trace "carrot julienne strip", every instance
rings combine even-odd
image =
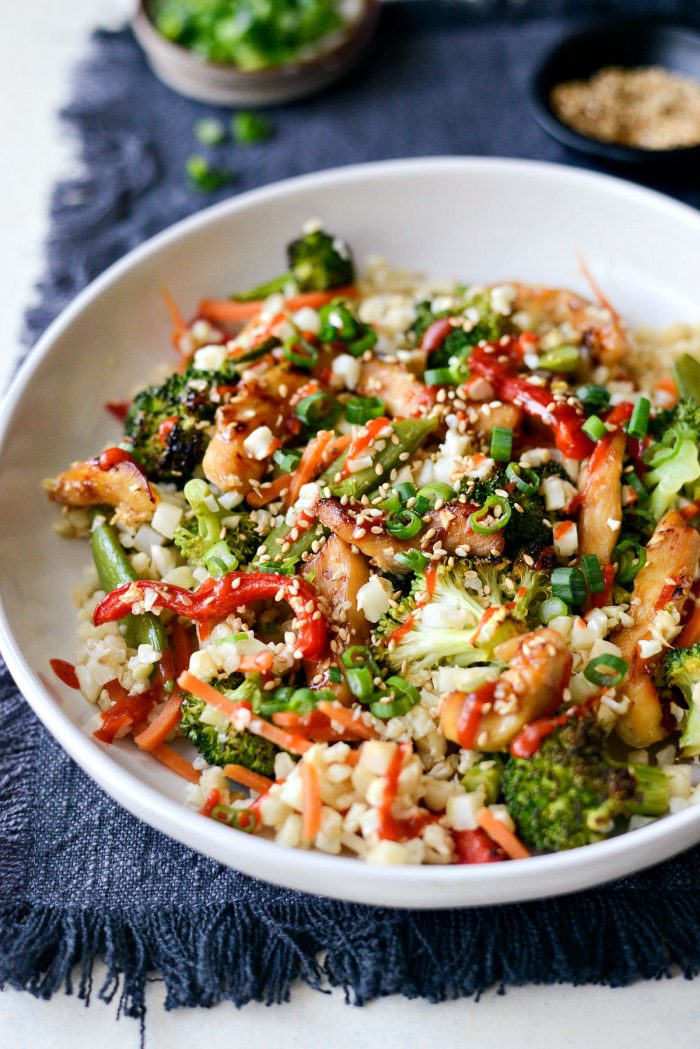
[[[321,813],[321,797],[318,770],[311,762],[305,762],[301,766],[303,813],[302,820],[302,837],[305,842],[310,843],[314,841],[320,829]]]
[[[530,858],[530,852],[515,834],[493,815],[489,809],[484,807],[477,812],[476,819],[478,824],[488,835],[512,859],[521,859]]]
[[[224,775],[249,788],[261,794],[265,792],[273,785],[273,781],[265,776],[236,763],[232,763],[224,766]]]
[[[378,738],[377,732],[360,718],[355,716],[355,708],[348,708],[337,706],[331,701],[325,700],[318,703],[317,709],[326,715],[329,719],[360,738],[367,740]]]
[[[234,323],[246,321],[258,315],[265,304],[264,299],[246,302],[238,302],[234,300],[202,299],[199,304],[198,311],[199,316],[215,323]],[[305,307],[318,308],[338,297],[348,298],[357,296],[358,292],[354,285],[340,287],[324,292],[315,292],[301,293],[284,300],[285,309],[294,311]]]
[[[155,747],[164,742],[170,733],[179,725],[181,718],[181,707],[184,696],[180,689],[175,689],[158,715],[142,732],[135,736],[136,742],[140,749],[147,751],[153,751]]]
[[[295,754],[302,755],[314,745],[308,740],[301,736],[286,731],[257,717],[253,717],[247,727],[248,731],[265,739],[283,749]]]

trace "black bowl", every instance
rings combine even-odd
[[[535,117],[544,130],[566,146],[612,163],[644,165],[679,165],[700,160],[700,146],[661,150],[643,149],[596,140],[573,130],[555,114],[550,99],[551,88],[562,82],[573,79],[586,79],[602,68],[612,65],[627,67],[658,65],[675,72],[686,74],[700,82],[700,25],[656,17],[621,20],[609,20],[567,36],[548,52],[534,74],[530,86],[530,100]]]

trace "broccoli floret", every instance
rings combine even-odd
[[[484,793],[484,803],[488,805],[495,804],[500,794],[504,765],[503,759],[498,753],[487,757],[473,765],[462,778],[461,784],[468,793],[481,789]]]
[[[492,342],[497,340],[506,332],[507,324],[505,317],[494,310],[488,295],[482,292],[471,293],[467,290],[462,300],[452,308],[435,311],[431,299],[420,302],[416,308],[416,316],[410,330],[416,342],[420,342],[427,329],[435,320],[452,316],[458,317],[467,313],[473,325],[468,331],[458,327],[446,337],[439,349],[431,354],[429,362],[430,367],[441,367],[447,365],[452,356],[465,356],[464,351],[483,341]]]
[[[650,422],[650,430],[658,439],[648,450],[644,457],[651,467],[643,482],[650,492],[648,510],[653,520],[657,521],[674,504],[676,495],[687,485],[691,484],[700,478],[700,463],[697,446],[700,442],[700,405],[695,400],[683,399],[673,408],[658,413]]]
[[[185,484],[184,493],[194,513],[193,519],[180,524],[174,533],[174,542],[182,555],[192,564],[200,565],[206,563],[213,575],[219,575],[226,571],[234,570],[240,564],[249,561],[257,549],[259,538],[249,514],[233,512],[219,507],[208,485],[202,480],[194,479]],[[237,518],[237,523],[233,529],[222,522],[231,518]],[[211,509],[214,503],[219,509]]]
[[[551,514],[547,512],[544,498],[538,493],[527,494],[519,491],[515,491],[510,494],[511,515],[504,531],[506,553],[514,560],[520,553],[525,553],[537,559],[544,548],[550,546],[552,542]],[[468,479],[461,492],[466,495],[470,502],[482,506],[490,496],[509,490],[509,482],[504,470],[495,469],[487,478],[475,481]],[[533,471],[542,479],[543,475],[537,471]]]
[[[649,431],[660,443],[668,447],[673,447],[677,436],[689,437],[700,441],[700,405],[693,400],[683,398],[672,408],[656,412],[649,421]]]
[[[631,815],[661,816],[668,810],[669,780],[661,768],[638,765],[617,765],[608,760],[604,753],[604,733],[592,714],[584,718],[571,718],[543,742],[534,756],[526,759],[510,757],[506,763],[502,783],[503,794],[520,835],[527,844],[540,851],[560,851],[602,840],[610,836]]]
[[[288,271],[273,279],[232,297],[239,301],[252,301],[265,298],[272,294],[285,292],[289,285],[294,285],[299,292],[324,291],[354,283],[355,271],[351,250],[344,240],[320,229],[306,234],[290,243],[287,248]]]
[[[665,680],[668,686],[680,689],[688,705],[688,712],[680,740],[683,756],[688,757],[700,755],[700,642],[688,648],[680,648],[668,651],[664,659]]]
[[[188,693],[184,693],[180,729],[210,765],[224,766],[228,764],[237,764],[274,779],[274,759],[279,750],[272,743],[246,731],[236,732],[228,719],[213,708],[207,706],[204,701]],[[247,679],[236,689],[225,688],[227,682],[211,683],[221,692],[234,700],[248,699],[255,703],[260,702],[259,688],[253,680]]]
[[[393,670],[401,670],[405,663],[412,674],[425,675],[440,663],[464,667],[488,661],[495,646],[520,632],[505,607],[501,607],[483,623],[482,618],[487,607],[501,605],[497,594],[476,597],[483,586],[469,562],[461,562],[450,568],[441,564],[438,568],[430,600],[421,608],[421,595],[425,593],[426,583],[422,572],[416,576],[410,594],[381,618],[376,631],[377,640],[382,644],[378,652],[379,662]],[[411,627],[396,638],[391,635],[408,619]],[[393,644],[384,646],[390,639]]]
[[[231,376],[225,372],[203,372],[190,368],[186,372],[169,376],[162,384],[149,386],[136,395],[125,419],[125,436],[130,450],[151,480],[179,482],[190,477],[202,460],[208,439],[204,430],[199,424],[213,421],[218,402],[211,399],[212,388],[231,382]]]

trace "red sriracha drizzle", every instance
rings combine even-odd
[[[465,749],[474,749],[479,729],[480,720],[484,707],[493,700],[497,683],[495,680],[483,683],[480,687],[465,695],[462,709],[457,722],[457,734],[460,746]]]
[[[415,606],[416,610],[424,606],[432,597],[435,589],[437,574],[437,563],[428,566],[424,571],[425,587],[425,597],[418,601]],[[392,641],[397,642],[407,633],[412,629],[415,622],[415,613],[410,613],[402,624],[393,631],[386,639],[385,643],[387,644]]]
[[[358,435],[353,441],[348,451],[345,462],[341,471],[342,480],[351,474],[350,465],[352,460],[360,456],[373,442],[382,430],[391,425],[391,420],[386,417],[380,417],[369,421]]]
[[[51,668],[57,677],[66,685],[71,688],[78,690],[80,686],[76,673],[75,666],[71,663],[61,659],[54,658],[49,660]]]
[[[299,623],[297,646],[305,658],[319,657],[326,651],[327,623],[321,615],[314,618],[318,609],[315,592],[310,584],[298,578],[276,574],[236,572],[228,573],[216,580],[208,580],[194,593],[180,587],[160,581],[137,580],[122,584],[105,597],[96,607],[93,618],[95,625],[118,620],[129,614],[134,602],[134,587],[142,593],[148,590],[155,594],[154,608],[167,608],[179,615],[199,622],[216,617],[224,618],[240,607],[262,599],[274,599],[280,590]],[[311,602],[311,611],[306,610]]]
[[[398,782],[404,759],[412,753],[412,744],[408,742],[398,745],[391,759],[385,775],[385,784],[382,802],[378,812],[379,821],[378,832],[380,839],[402,842],[418,836],[426,825],[434,821],[437,817],[431,813],[421,813],[415,816],[399,819],[394,817],[391,810],[398,794]]]
[[[579,460],[591,455],[594,445],[582,429],[585,419],[570,403],[554,401],[551,391],[517,375],[516,371],[521,355],[520,339],[510,338],[496,343],[475,347],[469,358],[470,371],[487,379],[493,387],[497,398],[521,407],[528,414],[538,419],[553,430],[556,445],[565,457]]]

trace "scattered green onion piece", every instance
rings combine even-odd
[[[540,617],[543,624],[547,625],[553,620],[559,617],[569,615],[569,609],[565,602],[557,597],[553,597],[544,601],[540,608]]]
[[[414,512],[422,517],[432,507],[429,499],[427,496],[418,494],[416,497],[415,503],[413,508]]]
[[[512,454],[513,440],[513,431],[509,428],[495,426],[492,431],[490,451],[491,457],[498,462],[504,462],[509,460]]]
[[[645,397],[640,397],[634,406],[633,411],[627,426],[627,434],[632,437],[638,439],[642,439],[647,435],[649,417],[651,406],[651,402]]]
[[[424,381],[427,386],[436,386],[454,383],[453,373],[450,367],[439,367],[441,368],[427,369],[424,373]]]
[[[213,643],[218,646],[230,643],[235,643],[239,641],[249,640],[249,635],[245,632],[239,632],[215,639]]]
[[[301,453],[294,451],[287,451],[279,449],[273,453],[273,460],[280,468],[284,472],[293,472],[297,467],[301,459]]]
[[[617,562],[616,578],[621,584],[626,585],[632,583],[640,570],[645,566],[647,559],[646,551],[642,545],[633,539],[626,539],[619,543],[613,551],[613,561]]]
[[[339,667],[334,665],[330,667],[328,673],[329,681],[334,684],[341,684],[343,679],[342,673]]]
[[[509,481],[513,483],[520,492],[527,495],[534,494],[539,490],[540,485],[540,481],[539,477],[535,471],[511,462],[506,469],[506,476]]]
[[[295,691],[292,686],[279,686],[272,694],[271,700],[288,705]]]
[[[368,667],[364,666],[347,668],[346,673],[346,678],[349,689],[355,697],[361,700],[368,698],[372,693],[374,688],[372,674]]]
[[[586,679],[593,684],[602,687],[615,687],[623,681],[629,669],[627,661],[613,654],[602,654],[590,660],[583,672]],[[606,672],[597,668],[606,667]]]
[[[417,491],[417,499],[416,508],[417,510],[419,501],[426,500],[428,504],[425,509],[418,510],[417,512],[424,513],[429,509],[433,509],[439,501],[448,502],[455,498],[455,493],[453,488],[446,483],[436,482],[432,482],[422,487]]]
[[[393,536],[399,539],[409,539],[414,537],[421,531],[423,524],[422,520],[419,514],[413,510],[403,509],[389,515],[386,520],[386,529]]]
[[[581,387],[576,391],[576,395],[588,412],[597,412],[604,409],[608,406],[610,399],[610,394],[605,386],[594,384],[589,384]]]
[[[467,352],[458,357],[451,358],[449,369],[452,377],[451,382],[457,384],[465,383],[471,376],[471,371],[469,367],[469,358],[472,347],[469,347]]]
[[[573,567],[557,567],[552,571],[551,582],[553,596],[565,602],[569,608],[580,606],[585,600],[587,591],[585,578],[580,569]]]
[[[637,495],[640,502],[645,502],[648,498],[648,492],[642,481],[634,471],[631,471],[623,475],[622,482],[632,488]]]
[[[416,497],[417,493],[415,486],[409,482],[401,482],[394,485],[393,489],[400,501],[404,504],[410,499]]]
[[[361,357],[365,352],[374,348],[378,340],[377,332],[370,328],[365,334],[358,338],[349,342],[347,348],[349,353],[355,357]]]
[[[376,698],[369,706],[370,712],[377,718],[384,720],[405,715],[420,701],[420,691],[399,677],[389,677],[386,682],[387,690],[394,693],[394,698],[390,700]]]
[[[415,572],[423,571],[425,567],[429,564],[430,559],[427,555],[416,549],[403,552],[401,551],[396,553],[395,560],[401,566],[406,567]]]
[[[319,312],[322,327],[319,336],[321,342],[348,341],[356,339],[361,330],[360,326],[350,310],[337,299],[321,308]]]
[[[390,497],[379,504],[379,509],[386,514],[398,512],[402,509],[402,504],[399,498],[394,493]]]
[[[581,569],[585,578],[589,593],[594,594],[603,593],[605,590],[605,582],[599,560],[597,554],[588,554],[581,557]]]
[[[188,179],[193,188],[202,192],[213,192],[228,184],[232,179],[231,174],[227,171],[210,167],[206,157],[201,154],[193,154],[186,160],[186,171]]]
[[[279,562],[261,562],[256,565],[256,571],[271,574],[279,574],[289,576],[294,574],[295,570],[295,562],[287,560]]]
[[[539,359],[538,367],[547,370],[557,372],[570,372],[575,370],[579,363],[580,357],[578,348],[572,345],[565,344],[545,352]]]
[[[234,138],[238,144],[247,146],[259,143],[270,138],[273,133],[273,126],[269,119],[262,114],[245,111],[239,111],[234,115],[231,125]]]
[[[591,415],[582,426],[582,430],[594,441],[600,441],[607,433],[605,425],[597,415]]]
[[[306,396],[297,404],[295,411],[298,418],[306,425],[310,427],[317,427],[335,420],[340,410],[340,405],[328,394],[320,391]]]
[[[196,138],[202,145],[209,146],[215,146],[221,144],[224,140],[226,136],[226,130],[224,124],[219,120],[215,118],[204,118],[197,121],[194,126],[194,133]]]
[[[317,363],[319,355],[316,347],[306,340],[298,336],[295,336],[286,341],[283,348],[283,356],[292,363],[299,367],[310,369]]]
[[[492,534],[505,528],[512,514],[512,509],[509,501],[501,496],[493,495],[488,498],[480,509],[472,513],[468,519],[468,524],[472,531],[481,535]],[[498,517],[494,517],[491,524],[483,524],[483,520],[488,517],[491,509],[499,506],[502,514]]]
[[[300,714],[308,714],[314,709],[318,700],[318,694],[309,688],[297,688],[289,700],[289,709],[295,713]]]
[[[365,646],[354,645],[347,649],[342,655],[342,662],[345,667],[358,667],[363,666],[371,661],[371,655],[369,649]]]
[[[227,806],[217,805],[212,808],[211,813],[211,819],[225,824],[235,829],[247,833],[253,833],[258,822],[254,813],[248,809],[235,809]]]
[[[216,577],[220,577],[228,572],[233,571],[238,567],[238,561],[229,548],[225,541],[221,540],[208,549],[204,556],[204,565],[212,576]]]
[[[346,417],[348,422],[358,424],[364,424],[373,419],[382,417],[385,413],[385,405],[383,401],[374,397],[358,397],[347,400],[345,407]]]

